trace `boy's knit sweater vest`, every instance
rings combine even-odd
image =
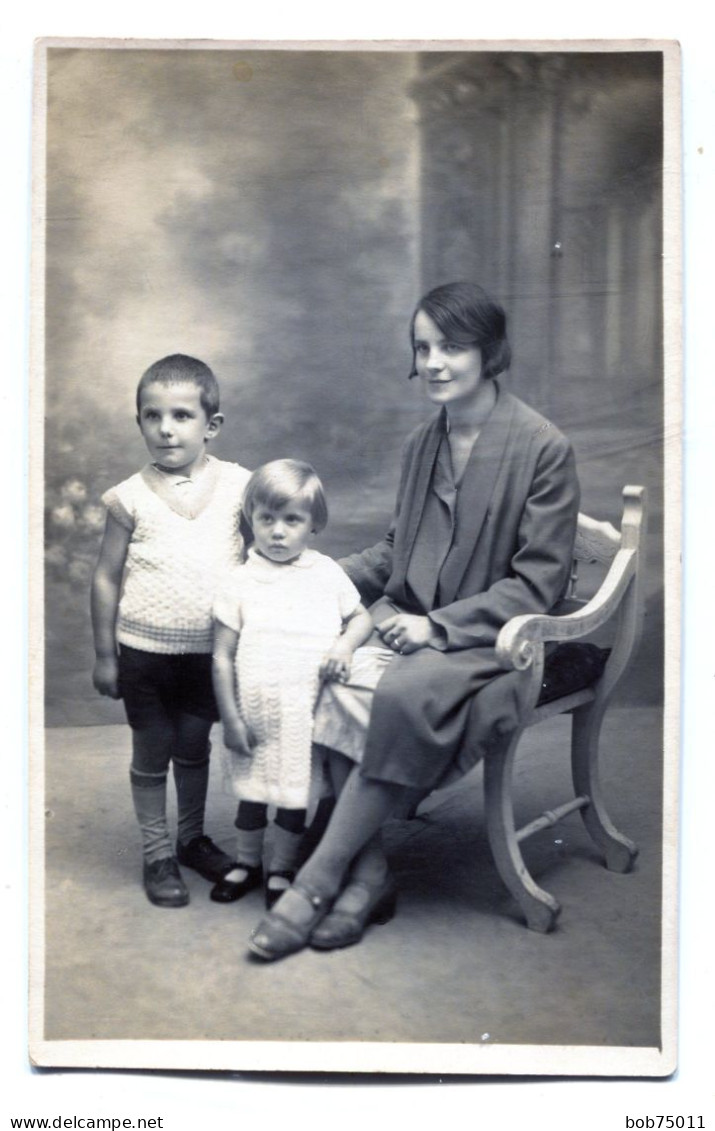
[[[223,577],[239,563],[243,546],[239,525],[243,492],[250,473],[241,466],[207,457],[207,468],[195,482],[168,476],[150,466],[105,493],[103,501],[117,521],[131,531],[116,633],[119,643],[144,651],[167,654],[210,653],[212,649],[212,605],[216,590]]]

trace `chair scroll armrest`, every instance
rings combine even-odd
[[[600,588],[593,598],[577,612],[561,616],[545,614],[529,614],[517,616],[508,621],[500,631],[496,644],[497,657],[505,669],[525,670],[531,666],[545,642],[572,640],[585,637],[609,621],[619,606],[635,574],[636,551],[632,549],[621,549],[616,553],[611,566]]]

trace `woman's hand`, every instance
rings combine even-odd
[[[93,685],[100,694],[115,699],[121,698],[118,682],[118,660],[116,655],[97,658],[93,670]]]
[[[253,738],[246,726],[240,719],[223,722],[223,740],[226,747],[242,755],[251,757],[252,752]]]
[[[426,647],[435,646],[441,639],[441,635],[427,616],[399,613],[391,616],[382,621],[377,629],[383,640],[392,650],[401,654],[409,654]]]

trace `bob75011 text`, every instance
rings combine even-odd
[[[634,1129],[704,1129],[706,1125],[702,1115],[656,1115],[652,1116],[634,1117],[626,1116],[625,1128],[629,1130]]]

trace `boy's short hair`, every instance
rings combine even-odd
[[[305,506],[311,513],[314,532],[318,533],[326,526],[328,518],[327,502],[322,484],[313,467],[305,462],[292,459],[279,459],[264,464],[253,472],[244,491],[242,507],[243,516],[250,526],[254,509],[260,505],[273,509],[278,509],[293,501]]]
[[[196,358],[182,354],[174,354],[163,358],[152,364],[142,376],[137,386],[136,399],[137,413],[141,412],[141,394],[148,385],[156,383],[167,386],[183,383],[190,383],[200,390],[200,402],[209,420],[219,411],[220,399],[218,382],[208,365]]]
[[[415,309],[410,325],[410,336],[413,352],[413,363],[409,378],[416,376],[414,326],[416,316],[421,311],[428,315],[448,340],[480,348],[482,359],[482,378],[493,379],[510,367],[511,351],[506,332],[506,316],[502,307],[490,297],[482,287],[470,282],[455,282],[436,287],[422,298]]]

